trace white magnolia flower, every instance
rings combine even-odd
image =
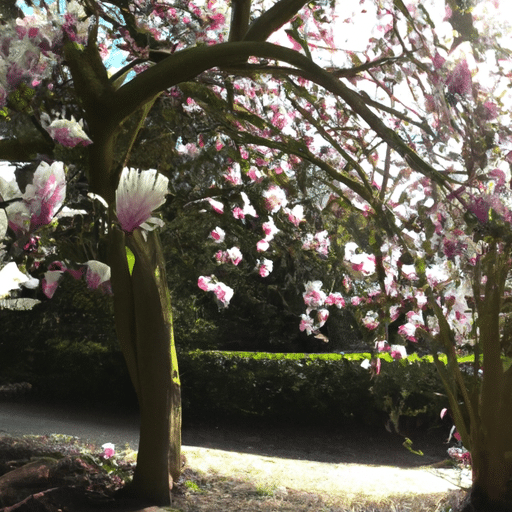
[[[30,282],[31,278],[22,273],[14,262],[11,262],[6,265],[0,270],[0,299],[8,296],[10,291],[19,288],[19,285]]]
[[[241,192],[241,196],[244,203],[243,211],[244,215],[250,215],[256,218],[258,215],[256,211],[252,205],[251,204],[249,198],[245,192]]]
[[[371,363],[369,359],[365,358],[361,363],[360,365],[362,368],[367,370],[371,367]]]
[[[139,227],[146,230],[153,230],[157,226],[164,226],[163,220],[151,216],[153,211],[164,203],[168,185],[168,179],[153,169],[140,172],[134,169],[125,168],[122,172],[118,187],[116,193],[116,207],[117,217],[122,229],[129,234]]]
[[[271,213],[275,213],[287,205],[286,193],[283,189],[275,185],[271,185],[268,190],[264,191],[262,195],[265,199],[265,206]]]
[[[11,199],[18,198],[22,197],[22,193],[19,188],[18,184],[13,173],[12,176],[7,176],[7,172],[5,176],[0,176],[0,196],[3,201],[7,201]],[[11,179],[6,179],[9,177]],[[4,172],[3,170],[0,172]]]

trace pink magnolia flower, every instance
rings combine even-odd
[[[239,248],[235,246],[230,249],[227,250],[227,254],[229,261],[230,261],[236,266],[239,264],[243,257],[243,256]]]
[[[233,289],[221,282],[218,282],[214,276],[200,276],[198,279],[198,287],[205,291],[212,291],[215,295],[217,302],[223,307],[227,307],[234,293]]]
[[[483,105],[483,111],[484,119],[486,120],[490,120],[494,119],[498,117],[499,111],[498,107],[496,103],[490,101],[486,101]]]
[[[306,331],[307,334],[310,335],[316,330],[313,319],[307,315],[303,314],[302,313],[299,328],[301,332]]]
[[[446,61],[440,54],[436,52],[436,53],[432,59],[432,62],[435,68],[435,69],[439,69],[443,67],[443,66]]]
[[[44,275],[42,282],[42,289],[44,294],[51,300],[61,280],[65,273],[69,274],[75,279],[80,279],[85,275],[86,282],[89,289],[98,289],[108,294],[112,293],[110,278],[110,266],[96,260],[89,260],[80,268],[75,270],[67,267],[60,261],[55,261],[49,265],[48,270]]]
[[[322,309],[317,312],[317,314],[318,328],[322,327],[326,322],[329,316],[329,311],[326,309]]]
[[[223,214],[224,212],[224,206],[222,203],[211,198],[207,198],[206,201],[210,202],[209,203],[212,207],[215,212],[219,214]]]
[[[303,241],[302,248],[306,250],[316,250],[319,254],[327,256],[330,245],[330,241],[326,230],[313,234],[308,233]]]
[[[371,363],[370,359],[366,358],[361,362],[360,367],[361,367],[366,370],[370,369],[371,367]]]
[[[204,276],[200,276],[198,279],[198,287],[203,290],[206,291],[210,291],[213,289],[212,282],[212,278],[210,277]]]
[[[264,260],[257,260],[257,269],[261,277],[268,277],[268,275],[272,272],[273,268],[273,263],[271,260],[267,259],[262,259]]]
[[[147,230],[152,230],[159,226],[163,226],[163,220],[151,216],[153,211],[164,203],[168,185],[168,179],[153,169],[140,172],[134,169],[124,168],[122,172],[118,187],[116,191],[116,211],[118,219],[122,229],[127,233],[131,233],[137,228],[141,228]]]
[[[350,261],[352,269],[359,272],[363,273],[365,275],[371,275],[375,272],[376,268],[375,256],[364,253],[362,254],[356,254],[351,257]]]
[[[245,214],[242,208],[241,208],[237,206],[233,208],[232,212],[235,219],[243,219],[245,218]]]
[[[417,341],[415,335],[416,330],[417,326],[411,322],[407,322],[399,327],[398,332],[401,335],[410,341],[415,342]]]
[[[37,286],[38,280],[30,277],[20,271],[15,262],[9,262],[0,269],[0,299],[8,296],[10,291],[19,288],[19,284],[29,288],[33,288]]]
[[[386,352],[391,350],[391,348],[388,343],[387,341],[383,340],[381,341],[377,341],[375,344],[375,348],[380,352]]]
[[[224,241],[225,237],[225,233],[223,229],[219,227],[216,227],[215,229],[211,231],[210,236],[216,243],[221,243]]]
[[[229,168],[227,173],[223,175],[224,179],[236,186],[237,185],[241,185],[242,183],[240,168],[240,166],[238,163],[234,163],[232,167]]]
[[[110,280],[111,271],[109,266],[99,261],[95,260],[88,260],[85,264],[87,268],[85,278],[89,289],[102,289],[104,292],[111,293],[111,289]]]
[[[62,162],[55,162],[50,166],[45,162],[41,162],[34,174],[33,183],[27,186],[23,197],[25,202],[28,203],[31,213],[31,226],[36,227],[50,223],[56,212],[62,205],[65,197],[66,187],[66,183],[63,164]]]
[[[394,359],[400,359],[405,358],[407,357],[407,353],[406,348],[402,345],[391,345],[390,351],[391,355]]]
[[[375,330],[379,325],[380,324],[378,320],[374,317],[370,315],[366,315],[362,320],[363,325],[368,329],[371,330]]]
[[[57,211],[62,205],[65,197],[66,189],[66,183],[63,164],[62,162],[54,162],[51,166],[45,162],[41,162],[34,174],[32,184],[26,186],[25,192],[22,196],[22,201],[10,204],[6,210],[9,222],[9,226],[17,233],[27,233],[41,226],[49,224],[53,219]]]
[[[218,301],[223,307],[227,307],[234,293],[233,289],[223,283],[220,282],[213,286],[213,291]]]
[[[317,308],[322,306],[325,302],[326,298],[326,294],[321,289],[323,283],[320,281],[311,281],[305,284],[306,291],[303,294],[303,298],[305,305],[311,308]]]
[[[218,264],[226,263],[228,260],[227,252],[220,250],[218,250],[216,254],[214,256]]]
[[[78,145],[86,146],[92,143],[92,141],[83,130],[83,121],[77,122],[72,115],[71,120],[63,119],[56,119],[46,126],[44,122],[42,122],[43,126],[52,138],[62,145],[68,147],[74,147]],[[46,114],[47,121],[49,121],[49,116]],[[43,115],[41,119],[43,121]]]
[[[445,255],[449,260],[453,260],[456,256],[460,256],[465,253],[468,247],[468,243],[464,242],[464,232],[461,230],[455,230],[449,235],[443,239],[443,251]]]
[[[494,180],[495,180],[497,190],[501,190],[506,184],[506,176],[504,171],[498,168],[492,169],[494,170],[489,171],[488,175]]]
[[[324,303],[326,305],[334,305],[339,309],[340,309],[345,306],[345,301],[341,294],[339,292],[335,292],[328,295]]]
[[[269,219],[267,222],[263,223],[262,228],[266,236],[265,235],[265,240],[267,241],[271,241],[279,230],[276,226],[272,217],[269,217]]]
[[[297,205],[291,209],[285,208],[284,210],[287,215],[289,220],[293,225],[298,226],[301,222],[305,221],[304,214],[304,207],[301,205]]]
[[[261,182],[263,179],[263,175],[259,170],[254,167],[251,167],[248,172],[247,174],[250,178],[252,180],[255,182]]]
[[[103,451],[102,455],[105,459],[112,458],[115,454],[115,445],[111,443],[106,443],[102,445]]]
[[[258,215],[255,209],[251,204],[249,198],[245,192],[241,192],[241,196],[244,204],[243,209],[244,216],[245,215],[249,215],[256,218],[258,217]]]
[[[42,281],[42,290],[46,297],[50,299],[52,298],[55,292],[64,273],[64,271],[55,270],[53,271],[49,271],[45,272],[44,277]]]
[[[258,216],[247,195],[244,191],[240,193],[244,203],[243,208],[237,206],[233,210],[233,216],[238,219],[245,219],[245,215],[250,215],[257,218]]]

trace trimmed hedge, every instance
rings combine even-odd
[[[242,417],[306,423],[357,423],[370,424],[375,422],[398,421],[398,417],[417,417],[419,424],[435,424],[441,409],[447,405],[442,385],[431,356],[420,358],[414,355],[399,361],[393,361],[388,354],[379,354],[382,364],[379,376],[361,367],[362,360],[370,358],[370,354],[288,354],[206,351],[197,351],[179,353],[184,412],[187,417],[219,419],[227,417]]]

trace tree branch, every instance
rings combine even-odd
[[[449,179],[422,159],[394,130],[385,125],[381,117],[370,109],[361,95],[303,55],[293,50],[265,42],[244,41],[197,47],[176,52],[136,77],[116,92],[112,109],[113,121],[120,122],[149,100],[156,94],[173,86],[196,77],[202,72],[215,67],[226,67],[233,63],[252,56],[282,61],[297,67],[303,77],[323,87],[327,90],[343,99],[357,115],[361,117],[380,138],[405,159],[411,168],[444,187],[448,187]]]
[[[249,26],[251,5],[251,0],[232,0],[231,5],[231,16],[229,38],[229,42],[239,41],[243,40]]]
[[[280,0],[264,13],[252,23],[244,37],[244,41],[266,41],[270,35],[290,20],[302,7],[308,3],[308,0]]]

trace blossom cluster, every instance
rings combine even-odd
[[[328,232],[325,230],[312,235],[309,232],[303,240],[302,248],[306,250],[314,250],[321,255],[326,256],[328,255],[330,245],[330,241],[328,236]]]
[[[197,44],[216,44],[224,41],[226,27],[225,26],[227,9],[225,5],[217,1],[211,0],[198,7],[193,1],[176,2],[173,6],[158,2],[152,2],[147,6],[142,7],[138,2],[129,3],[130,14],[138,25],[137,30],[146,33],[159,43],[173,42],[177,51],[189,46],[193,46]],[[117,34],[124,40],[119,48],[130,53],[132,57],[148,57],[148,48],[140,48],[125,28],[121,28]],[[142,14],[139,9],[144,9]]]
[[[44,80],[50,78],[54,64],[60,61],[61,48],[64,35],[72,41],[82,44],[86,42],[89,23],[82,8],[76,0],[66,2],[66,10],[62,16],[57,12],[57,3],[50,4],[47,14],[34,7],[34,14],[2,25],[2,33],[0,37],[0,107],[6,106],[9,95],[23,84],[31,88],[39,86]]]
[[[198,287],[203,290],[208,292],[211,291],[213,292],[219,305],[222,307],[227,307],[234,293],[233,289],[223,283],[218,281],[214,276],[200,276],[198,279]]]
[[[32,183],[27,186],[23,195],[15,181],[9,182],[0,177],[0,193],[3,200],[19,199],[19,201],[12,202],[7,206],[6,211],[10,228],[19,236],[28,234],[40,227],[49,224],[63,204],[66,192],[66,182],[63,162],[55,162],[50,165],[43,161],[39,165],[34,173]]]
[[[98,289],[107,294],[112,294],[112,290],[110,280],[110,266],[96,260],[91,260],[84,263],[79,269],[72,269],[65,266],[63,262],[57,261],[53,262],[45,273],[42,283],[42,289],[44,294],[51,299],[55,293],[57,288],[65,273],[67,273],[75,279],[85,278],[88,288],[93,290]]]
[[[329,316],[329,310],[324,306],[329,306],[333,305],[340,309],[345,306],[345,301],[342,295],[338,292],[327,294],[322,290],[323,282],[318,281],[311,281],[305,284],[305,291],[303,294],[303,299],[307,308],[306,313],[301,315],[301,319],[299,327],[300,331],[305,331],[309,335],[318,331],[326,322]],[[310,316],[313,311],[315,313],[315,317]]]

